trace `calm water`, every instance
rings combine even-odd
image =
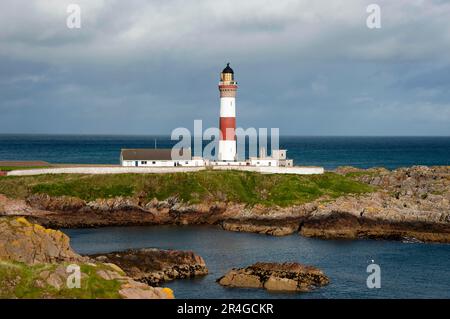
[[[64,230],[71,238],[72,247],[80,253],[97,253],[147,247],[192,250],[204,258],[210,271],[209,275],[200,279],[179,280],[165,285],[175,290],[176,298],[450,298],[450,245],[439,244],[406,243],[398,242],[365,240],[349,241],[329,241],[305,238],[295,235],[284,237],[274,237],[256,234],[227,232],[214,227],[203,226],[175,227],[117,227],[96,229]],[[275,294],[253,289],[228,289],[216,284],[215,280],[231,268],[246,266],[258,261],[294,261],[314,265],[322,269],[331,279],[330,285],[306,294]],[[372,259],[381,266],[381,289],[367,289],[366,284],[366,268]]]
[[[364,168],[376,166],[383,166],[389,168],[394,168],[421,164],[426,165],[450,165],[450,137],[280,137],[280,147],[288,149],[288,156],[293,159],[297,165],[314,165],[323,166],[328,169],[332,169],[338,166],[349,165]],[[120,148],[153,148],[156,138],[159,149],[173,146],[175,142],[166,136],[79,136],[45,135],[0,135],[0,160],[41,160],[56,163],[119,164]]]

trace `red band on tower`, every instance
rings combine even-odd
[[[220,131],[221,133],[220,140],[235,140],[236,138],[235,134],[236,124],[236,118],[234,117],[221,117],[220,120]]]

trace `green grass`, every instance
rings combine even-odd
[[[252,172],[230,171],[216,171],[208,170],[199,172],[162,174],[128,174],[106,175],[46,175],[15,177],[0,177],[0,192],[10,197],[23,198],[34,193],[43,193],[53,196],[71,196],[80,198],[88,201],[100,198],[110,198],[120,196],[130,197],[134,196],[149,200],[155,198],[162,200],[175,196],[186,202],[197,203],[204,201],[232,201],[252,205],[256,204],[285,206],[313,201],[322,196],[334,198],[348,194],[358,194],[374,191],[373,187],[356,181],[349,177],[331,173],[327,173],[320,175],[303,175],[261,174]]]
[[[23,263],[8,261],[0,261],[0,283],[2,286],[0,290],[0,299],[11,298],[26,298],[30,299],[39,298],[78,298],[82,299],[101,298],[121,298],[118,292],[121,284],[118,280],[106,280],[100,277],[97,273],[98,270],[107,268],[106,264],[94,266],[84,264],[80,265],[81,273],[85,275],[81,280],[81,288],[68,289],[64,284],[59,290],[45,282],[39,275],[44,271],[55,272],[57,265],[51,264],[27,265]]]

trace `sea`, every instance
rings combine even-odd
[[[297,234],[283,237],[225,231],[213,226],[142,226],[138,227],[113,227],[93,229],[71,229],[63,230],[71,239],[71,245],[78,252],[84,254],[112,252],[134,248],[153,247],[163,249],[172,249],[191,250],[203,257],[209,270],[209,275],[200,278],[177,280],[163,285],[174,290],[175,298],[250,298],[377,298],[450,298],[450,245],[378,240],[325,240],[303,237]],[[330,284],[307,293],[270,293],[264,290],[223,288],[215,281],[232,268],[249,266],[253,263],[262,261],[271,262],[297,262],[318,267],[330,278]],[[367,282],[374,264],[379,266],[379,288],[368,288]]]
[[[415,165],[450,165],[450,137],[326,137],[282,136],[279,142],[281,149],[288,149],[287,156],[294,160],[294,165],[317,166],[322,166],[326,169],[334,169],[339,166],[345,166],[349,165],[362,168],[377,167],[381,166],[391,169]],[[53,163],[102,164],[119,164],[120,150],[124,148],[170,148],[179,141],[172,141],[169,136],[111,136],[89,135],[0,135],[0,160],[45,161]],[[248,146],[245,153],[248,155]]]
[[[101,253],[136,248],[152,247],[164,249],[192,250],[204,258],[210,272],[207,276],[194,279],[177,280],[164,285],[173,289],[177,298],[423,298],[450,298],[450,244],[433,244],[410,241],[364,240],[325,240],[302,237],[296,234],[283,237],[275,237],[257,234],[228,232],[213,226],[147,226],[143,227],[112,227],[92,229],[62,229],[71,239],[71,246],[80,254]],[[391,169],[416,165],[450,165],[450,137],[286,137],[280,137],[280,148],[288,149],[288,157],[293,159],[296,165],[309,165],[322,166],[329,170],[348,165],[363,168],[382,166]],[[54,163],[119,164],[120,149],[125,148],[163,148],[171,147],[176,143],[167,136],[99,136],[77,135],[0,135],[0,160],[39,160]],[[232,268],[247,266],[258,261],[295,262],[313,265],[323,270],[330,279],[329,285],[307,293],[278,294],[256,289],[233,289],[221,287],[215,281]],[[368,266],[375,264],[380,267],[380,288],[369,288],[367,282],[370,275]]]

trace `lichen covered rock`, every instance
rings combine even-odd
[[[24,217],[10,218],[0,218],[0,259],[7,260],[12,260],[22,262],[29,264],[46,263],[54,263],[64,261],[82,261],[86,259],[74,252],[71,248],[69,242],[69,237],[60,231],[45,228],[37,224],[31,224]]]

